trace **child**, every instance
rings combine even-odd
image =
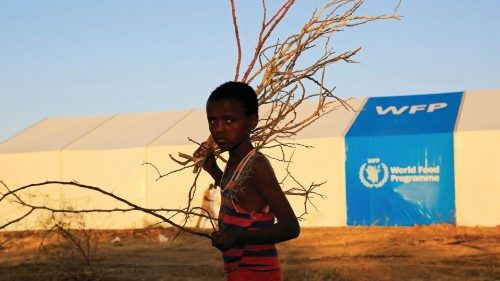
[[[227,280],[281,280],[281,271],[274,243],[281,242],[298,237],[300,230],[297,219],[288,201],[280,187],[270,163],[264,155],[255,150],[250,139],[250,133],[258,124],[258,105],[256,93],[249,85],[239,82],[226,82],[215,89],[208,98],[206,106],[207,117],[212,140],[216,143],[221,150],[229,152],[229,158],[224,172],[217,166],[213,152],[209,151],[203,167],[213,178],[216,184],[221,187],[222,200],[219,216],[219,230],[212,234],[212,245],[222,251]]]

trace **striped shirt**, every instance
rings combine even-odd
[[[269,211],[269,206],[266,206],[263,210],[259,211],[248,212],[237,203],[231,196],[238,184],[241,175],[244,171],[245,166],[252,162],[251,160],[257,153],[255,149],[242,159],[226,186],[222,191],[223,202],[220,209],[219,218],[219,225],[222,229],[234,231],[250,231],[268,227],[273,225],[275,220],[274,213]],[[242,268],[261,271],[264,270],[272,270],[279,269],[279,264],[277,252],[275,244],[244,244],[242,245],[235,245],[234,247],[223,252],[224,267],[226,272],[230,272]]]

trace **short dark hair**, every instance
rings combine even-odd
[[[258,115],[258,102],[257,95],[253,88],[247,84],[242,82],[229,81],[222,84],[215,89],[210,95],[207,101],[207,105],[211,101],[227,99],[236,101],[242,105],[245,110],[246,116]]]

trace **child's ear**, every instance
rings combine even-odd
[[[254,114],[250,116],[250,121],[252,131],[254,129],[255,129],[258,123],[258,115],[256,114]]]

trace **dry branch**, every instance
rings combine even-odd
[[[14,189],[9,189],[7,185],[2,181],[0,183],[7,189],[7,193],[2,193],[0,197],[0,203],[5,200],[10,196],[15,198],[14,202],[23,206],[31,209],[31,211],[24,215],[22,218],[29,216],[34,210],[42,210],[49,211],[53,213],[89,213],[96,212],[100,213],[109,212],[121,212],[140,211],[157,218],[166,223],[182,231],[199,236],[210,238],[208,234],[203,232],[199,232],[178,224],[173,221],[165,215],[160,214],[160,211],[169,211],[177,213],[189,214],[193,215],[195,212],[184,211],[176,209],[150,209],[142,207],[114,194],[99,187],[83,184],[73,181],[68,182],[64,181],[48,181],[37,183],[28,184]],[[23,200],[18,194],[22,191],[33,191],[42,186],[49,186],[52,185],[60,185],[64,187],[77,187],[83,189],[91,190],[105,197],[111,198],[129,207],[127,208],[95,209],[86,210],[82,209],[68,209],[45,206],[37,206]],[[10,223],[10,222],[1,226],[0,229],[7,227]]]

